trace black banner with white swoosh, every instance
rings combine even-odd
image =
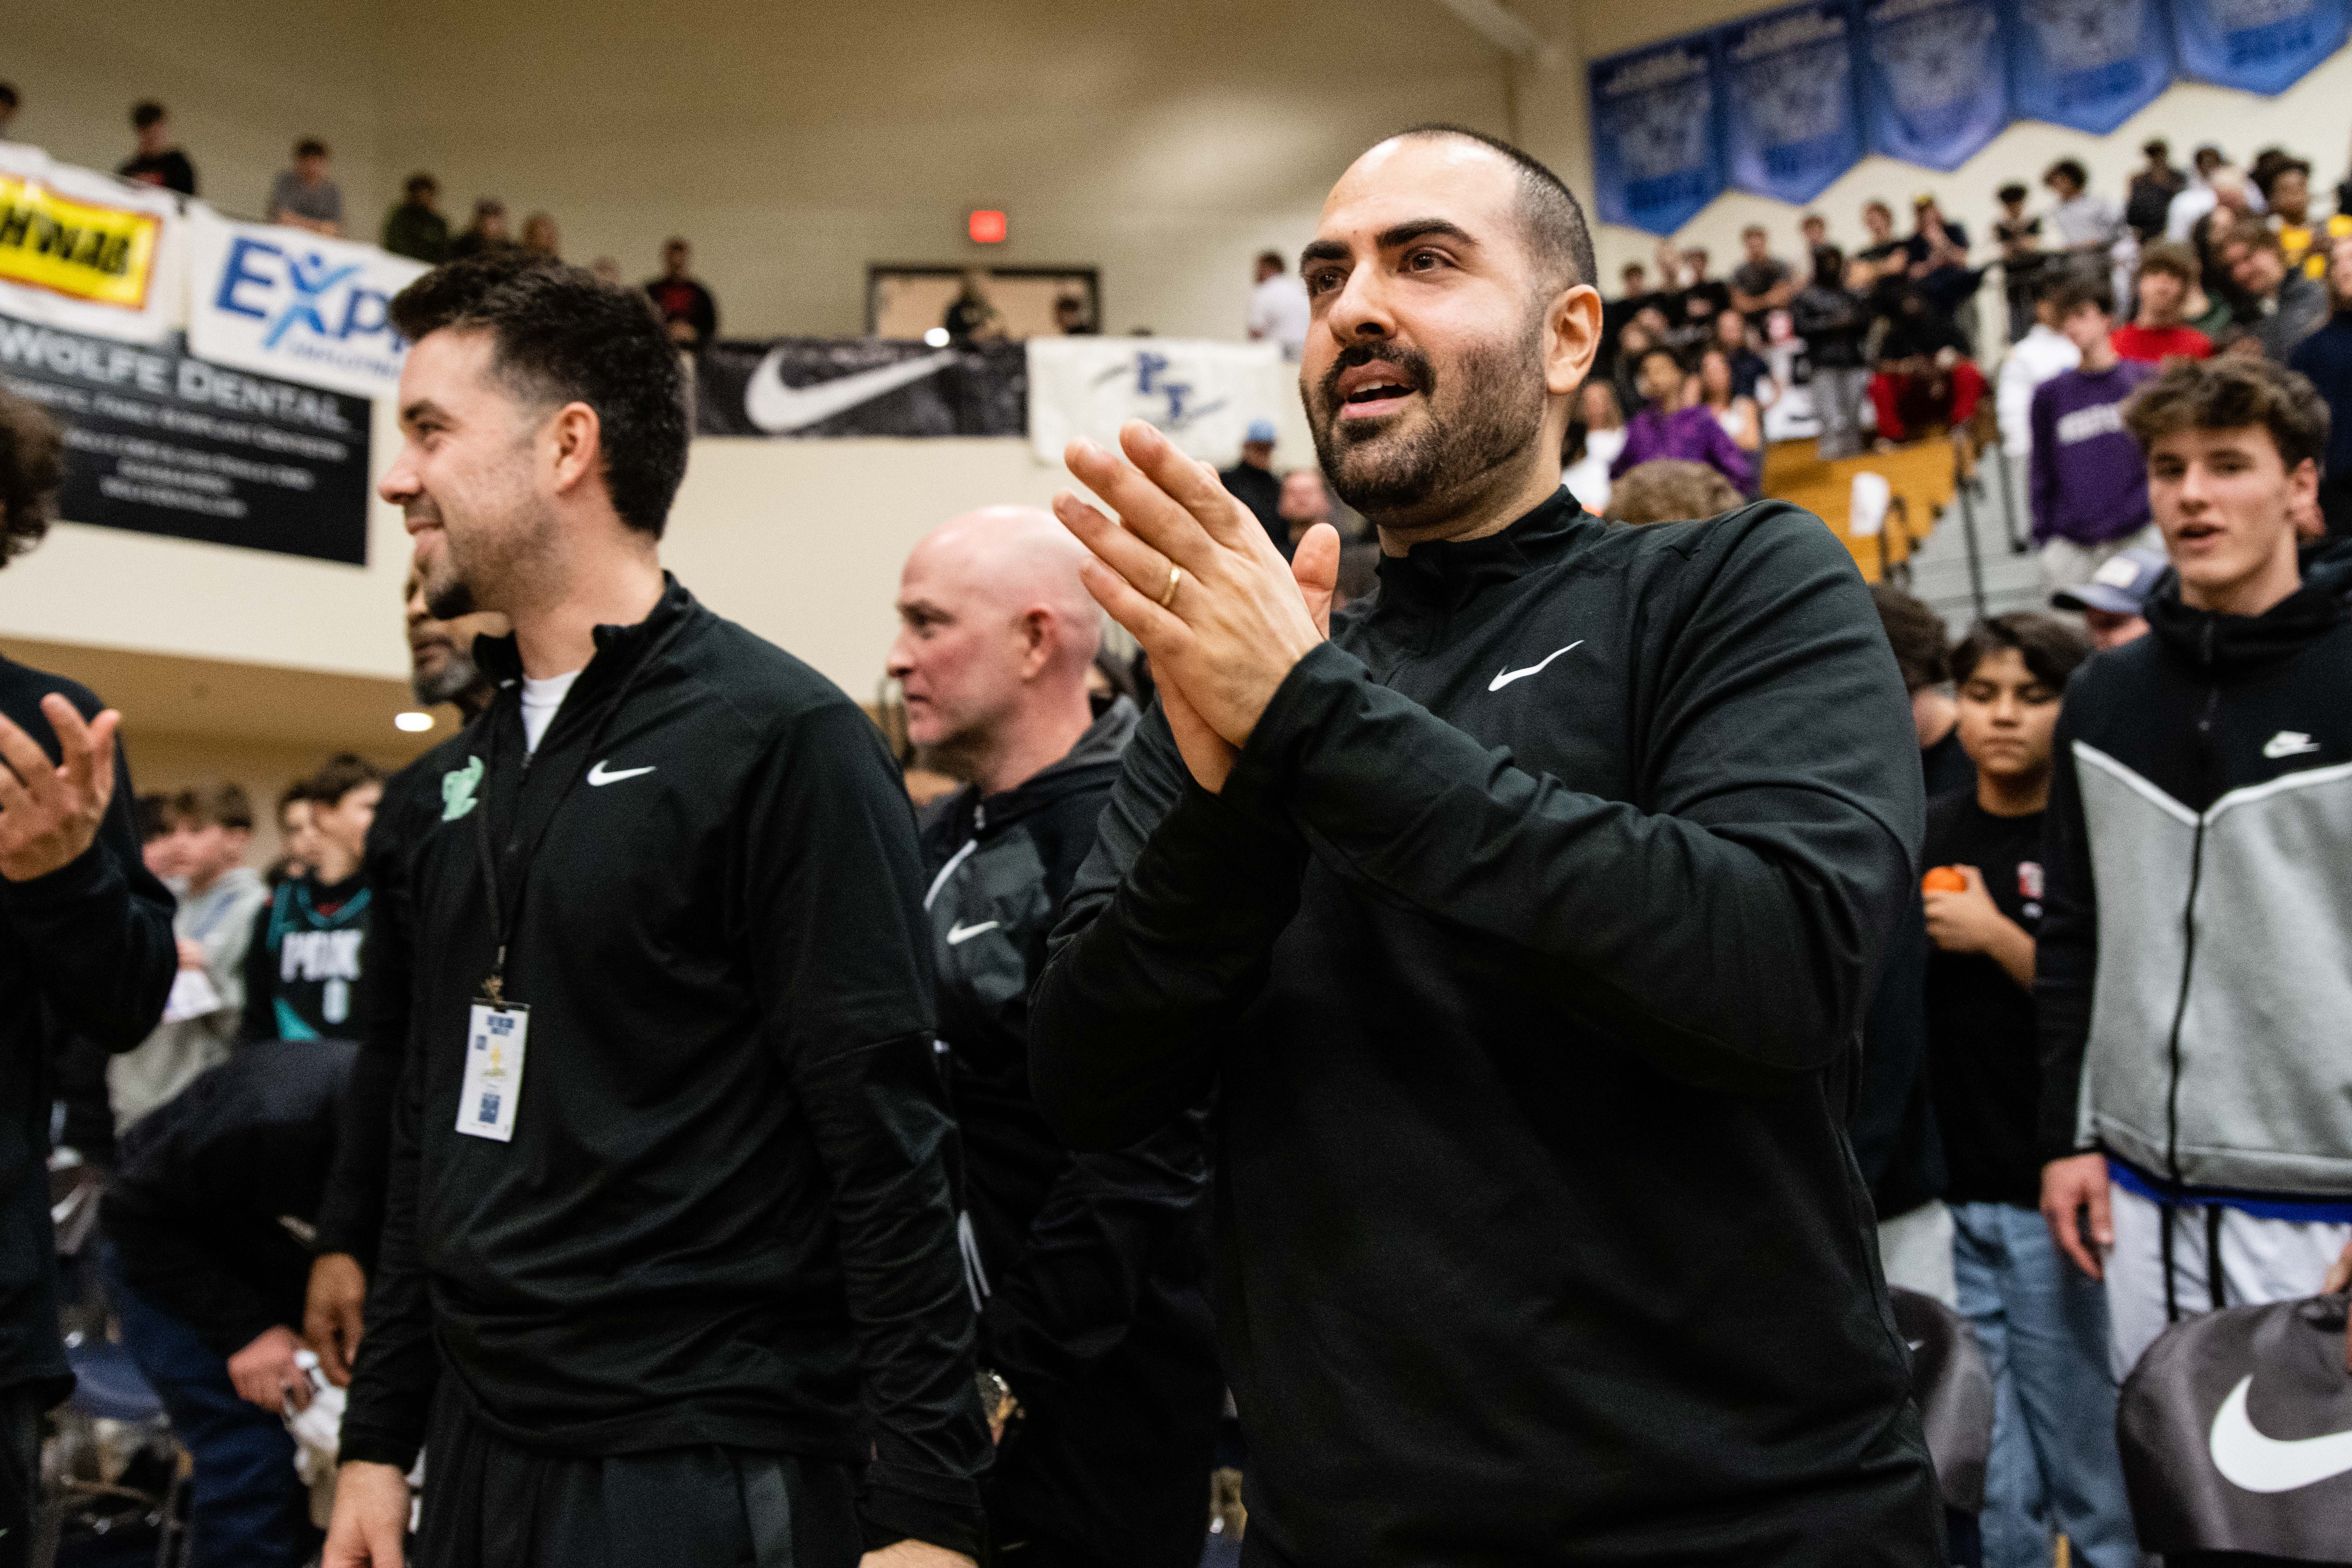
[[[696,358],[697,432],[709,437],[1019,437],[1027,434],[1027,375],[1024,348],[1017,342],[992,342],[950,349],[897,340],[783,338],[761,342],[721,341],[709,346]]]

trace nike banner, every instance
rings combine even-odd
[[[1111,447],[1123,422],[1139,417],[1160,428],[1181,451],[1223,467],[1237,460],[1248,426],[1261,418],[1279,426],[1298,403],[1297,367],[1285,362],[1277,343],[1080,336],[1033,339],[1028,344],[1029,433],[1038,460],[1059,467],[1066,443],[1081,436]]]
[[[2123,1385],[2117,1433],[2141,1547],[2159,1554],[2231,1552],[2315,1563],[2352,1562],[2352,1379],[2345,1367],[2347,1297],[2336,1296],[2205,1313],[2171,1327],[2149,1347]]]
[[[58,510],[69,521],[365,564],[372,409],[368,401],[251,374],[190,356],[173,342],[149,347],[111,341],[0,313],[0,384],[45,406],[67,426],[66,474]]]
[[[698,435],[737,437],[1006,437],[1024,434],[1028,401],[1026,362],[1020,343],[994,342],[941,349],[916,342],[877,339],[784,338],[762,342],[721,341],[707,347],[695,360]]]
[[[389,323],[390,298],[427,269],[423,265],[369,246],[283,226],[229,221],[201,203],[191,202],[187,213],[190,282],[188,336],[191,352],[215,363],[364,397],[394,396],[407,345]]]

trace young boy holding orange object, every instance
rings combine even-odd
[[[2011,614],[1980,624],[1953,652],[1959,742],[1977,769],[1976,784],[1929,802],[1923,897],[1932,952],[1926,981],[1927,1073],[1948,1166],[1958,1307],[1970,1318],[1994,1374],[1997,1413],[1981,1527],[1987,1565],[2050,1562],[2052,1531],[2063,1531],[2089,1568],[2123,1568],[2138,1561],[2114,1435],[2116,1402],[2105,1300],[2097,1286],[2065,1263],[2039,1215],[2040,1164],[2036,1147],[2040,1069],[2032,988],[2042,900],[2041,833],[2051,783],[2053,739],[2065,682],[2093,650],[2069,625],[2045,614]]]

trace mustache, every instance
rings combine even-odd
[[[1327,410],[1336,405],[1339,397],[1338,382],[1346,372],[1376,362],[1391,364],[1415,391],[1428,392],[1433,384],[1433,369],[1427,356],[1416,349],[1396,342],[1363,342],[1352,344],[1339,353],[1323,376],[1318,387],[1322,406]]]
[[[437,504],[422,496],[411,497],[403,506],[404,521],[423,521],[435,525],[441,524],[443,521]]]

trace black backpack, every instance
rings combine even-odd
[[[1941,1498],[1948,1508],[1967,1516],[1982,1510],[1994,1415],[1994,1391],[1990,1371],[1971,1329],[1966,1321],[1930,1296],[1892,1286],[1889,1294],[1895,1321],[1911,1351],[1913,1397],[1918,1407]]]
[[[2151,1345],[2123,1385],[2118,1420],[2120,1447],[2140,1545],[2164,1556],[2205,1552],[2247,1553],[2311,1563],[2352,1563],[2352,1373],[2346,1369],[2346,1295],[2212,1311],[2173,1325]]]

